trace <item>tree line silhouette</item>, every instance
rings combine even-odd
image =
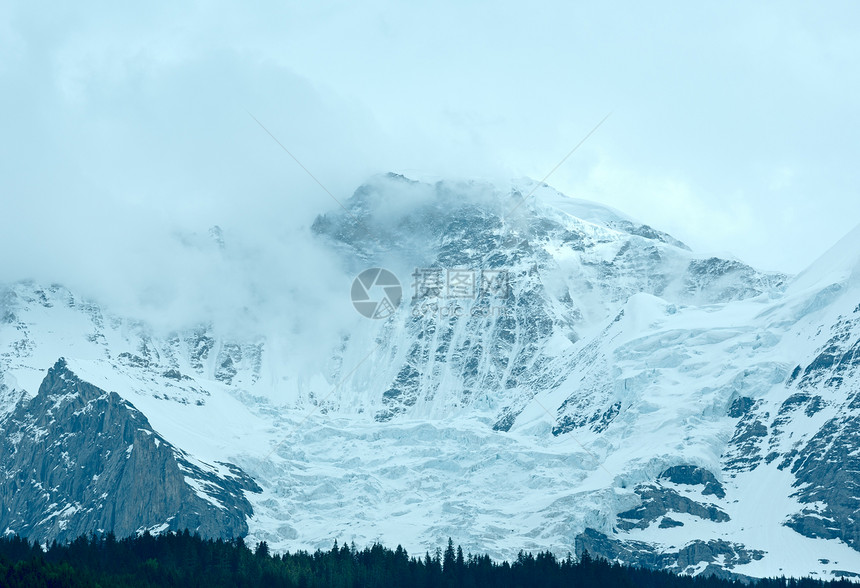
[[[187,531],[181,533],[149,534],[120,539],[111,534],[83,536],[67,544],[53,543],[45,548],[18,536],[0,538],[0,586],[14,588],[121,586],[134,587],[175,586],[185,588],[200,587],[371,588],[382,587],[449,588],[536,588],[623,587],[714,588],[750,586],[738,580],[673,575],[667,572],[625,566],[590,557],[586,551],[578,560],[569,555],[561,559],[546,551],[535,555],[523,552],[512,562],[497,562],[485,555],[466,554],[449,539],[446,549],[418,557],[411,556],[399,545],[394,551],[378,544],[362,549],[337,543],[328,551],[273,554],[265,542],[260,542],[252,550],[241,538],[228,541],[204,539]],[[789,579],[779,578],[755,581],[753,585],[763,588],[801,588],[855,586],[846,580]]]

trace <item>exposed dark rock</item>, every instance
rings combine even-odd
[[[844,385],[845,380],[855,381],[860,373],[860,319],[841,316],[830,328],[830,337],[816,352],[809,363],[798,366],[799,375],[792,384],[797,390],[782,403],[773,427],[778,434],[780,428],[790,429],[793,419],[805,419],[814,416],[832,404],[836,404],[836,413],[810,437],[784,454],[778,468],[790,468],[796,479],[793,486],[798,490],[792,495],[805,505],[784,524],[808,537],[842,540],[855,549],[860,550],[860,499],[860,457],[857,450],[860,445],[860,391]],[[826,402],[821,394],[840,389],[840,393]]]
[[[659,477],[661,479],[666,479],[675,484],[698,485],[703,485],[702,495],[714,495],[720,498],[725,498],[725,491],[722,485],[717,480],[713,473],[703,468],[691,465],[680,465],[671,467],[664,471]]]
[[[675,520],[667,516],[664,516],[659,525],[659,528],[670,528],[683,526],[682,522]]]
[[[118,362],[131,367],[144,368],[148,367],[152,364],[150,361],[138,355],[127,352],[122,352],[117,357]]]
[[[860,499],[860,458],[857,454],[857,449],[860,445],[860,416],[842,416],[829,420],[795,456],[790,470],[797,476],[794,485],[799,490],[793,495],[803,503],[811,505],[795,515],[785,524],[805,536],[832,539],[841,539],[856,549],[860,549]]]
[[[227,384],[231,384],[237,373],[236,365],[240,365],[243,359],[242,346],[236,343],[224,343],[216,361],[218,367],[215,372],[215,378]]]
[[[776,273],[762,273],[747,265],[738,261],[714,257],[707,259],[691,260],[687,270],[686,287],[689,292],[693,293],[703,290],[715,291],[717,300],[724,301],[753,297],[763,292],[777,290],[784,288],[787,278],[786,274]]]
[[[755,411],[755,403],[750,408],[746,409],[743,416],[737,424],[734,435],[730,441],[724,457],[726,470],[743,471],[750,471],[756,468],[762,460],[762,447],[768,435],[768,428],[762,420],[768,415],[758,415]]]
[[[619,560],[631,565],[640,566],[653,569],[671,569],[683,573],[693,573],[698,565],[703,562],[710,564],[700,573],[704,576],[715,575],[729,578],[747,580],[748,577],[730,572],[736,566],[745,564],[764,558],[764,551],[746,549],[743,545],[720,540],[702,541],[694,541],[675,551],[668,550],[664,551],[644,542],[611,538],[595,529],[588,528],[575,538],[575,551],[578,557],[586,550],[594,557],[599,557],[612,561]],[[721,563],[716,565],[721,558]]]
[[[704,519],[719,522],[725,522],[731,519],[727,514],[714,505],[699,503],[670,489],[654,485],[639,486],[635,491],[640,497],[642,502],[638,507],[618,514],[617,528],[624,530],[629,530],[635,528],[645,529],[652,523],[670,512],[685,513]]]
[[[754,405],[754,399],[747,397],[740,397],[735,399],[730,408],[728,415],[733,418],[739,418],[745,415]]]
[[[639,236],[648,239],[664,242],[689,251],[690,249],[686,244],[661,231],[656,230],[647,225],[638,225],[626,220],[622,220],[610,223],[613,228],[624,231],[630,234]]]
[[[838,570],[834,569],[831,572],[834,577],[839,578],[860,578],[860,573],[842,570]]]
[[[182,374],[176,369],[170,369],[165,371],[162,375],[166,378],[179,381],[184,380],[190,380],[191,378]]]
[[[215,344],[215,340],[209,332],[208,328],[201,327],[188,334],[185,338],[185,342],[188,347],[189,359],[192,366],[198,373],[203,374],[205,369],[205,363],[208,358],[210,352]]]
[[[509,407],[505,407],[497,420],[493,426],[493,430],[505,432],[509,431],[519,413],[518,411],[512,411]]]
[[[856,318],[849,319],[841,317],[831,328],[831,337],[823,347],[819,349],[816,357],[805,367],[797,384],[798,388],[802,390],[814,389],[816,386],[823,385],[836,388],[840,387],[845,377],[851,374],[856,374],[860,364],[860,319]]]
[[[783,402],[778,411],[778,415],[783,415],[788,412],[796,409],[801,405],[808,403],[812,399],[807,393],[797,393],[790,396]]]
[[[246,518],[253,513],[243,491],[260,491],[254,481],[233,464],[210,465],[194,461],[155,432],[143,414],[114,392],[107,392],[81,380],[60,360],[50,369],[35,398],[21,401],[0,424],[0,505],[0,527],[43,542],[68,540],[87,533],[112,531],[122,537],[147,529],[159,531],[189,529],[209,537],[235,537],[248,533]]]
[[[821,396],[815,395],[817,396],[812,397],[808,403],[804,412],[806,416],[810,417],[812,416],[824,408],[825,404]]]

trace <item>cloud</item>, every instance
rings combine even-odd
[[[270,312],[283,316],[283,329],[311,329],[316,321],[335,333],[349,322],[348,271],[309,235],[314,216],[338,207],[326,190],[343,202],[370,175],[389,170],[451,178],[543,177],[610,109],[613,117],[548,180],[570,196],[599,199],[701,248],[729,252],[767,268],[797,271],[860,219],[854,97],[860,88],[855,62],[859,44],[849,24],[857,8],[849,2],[810,12],[801,2],[769,9],[729,2],[708,14],[679,3],[606,5],[446,2],[426,8],[409,3],[378,1],[324,5],[156,2],[134,7],[98,1],[52,8],[17,1],[0,6],[0,72],[2,120],[0,158],[0,280],[32,279],[61,283],[120,310],[168,323],[192,322],[223,314],[238,322]],[[326,188],[322,189],[246,113],[252,112]],[[227,250],[214,249],[206,235],[216,223],[223,229]]]
[[[143,318],[163,330],[212,321],[234,332],[286,331],[307,346],[332,344],[353,318],[346,281],[334,256],[310,236],[309,226],[317,214],[337,205],[250,118],[245,109],[253,110],[310,167],[315,168],[331,190],[344,198],[370,170],[345,147],[344,137],[363,136],[375,141],[367,114],[299,76],[261,58],[248,59],[231,47],[197,47],[180,31],[160,33],[141,24],[123,21],[118,28],[106,22],[69,31],[56,22],[52,32],[26,31],[27,47],[3,70],[3,84],[19,91],[1,98],[5,111],[19,113],[7,120],[2,149],[2,207],[0,211],[0,280],[34,279],[43,283],[62,283],[83,296],[94,298],[114,312]],[[225,247],[221,250],[208,234],[213,225],[222,227]]]

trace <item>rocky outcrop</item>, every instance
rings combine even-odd
[[[860,527],[856,524],[860,517],[860,482],[856,473],[860,470],[860,458],[857,454],[857,448],[860,444],[860,418],[853,416],[842,416],[829,420],[794,458],[791,470],[796,476],[795,485],[798,489],[794,496],[806,506],[785,524],[807,537],[831,539],[841,539],[856,549],[860,549]]]
[[[198,462],[163,439],[150,425],[145,416],[114,392],[107,392],[79,379],[61,358],[49,371],[35,397],[22,401],[0,423],[0,522],[0,530],[43,541],[64,541],[86,533],[111,531],[121,537],[148,530],[160,531],[188,529],[207,537],[236,537],[248,533],[247,518],[253,511],[243,492],[259,490],[255,482],[234,465],[221,463],[212,465]]]
[[[702,495],[713,495],[719,498],[725,498],[725,491],[722,485],[716,478],[713,473],[703,468],[692,465],[680,465],[671,467],[665,470],[659,477],[674,484],[689,485],[696,486],[700,485],[704,487],[702,490]]]
[[[721,540],[694,541],[677,550],[661,550],[648,543],[640,541],[615,539],[593,529],[589,528],[575,538],[575,550],[578,557],[587,550],[592,557],[597,557],[612,561],[622,561],[628,564],[655,569],[667,569],[682,573],[693,573],[705,576],[733,577],[743,579],[743,576],[729,572],[736,566],[746,564],[764,557],[763,551],[747,549],[742,545]]]
[[[666,488],[658,484],[649,484],[637,487],[635,491],[641,499],[641,503],[638,507],[619,513],[617,527],[623,530],[630,530],[636,528],[643,529],[648,528],[654,521],[661,520],[660,527],[664,528],[674,526],[682,526],[680,522],[664,516],[670,513],[688,514],[706,520],[717,522],[725,522],[730,520],[729,516],[714,504],[704,504],[682,495],[670,488]]]
[[[791,450],[781,456],[780,469],[789,469],[795,476],[793,497],[804,505],[799,512],[793,514],[785,524],[806,537],[842,540],[855,549],[860,549],[860,529],[856,523],[860,518],[860,456],[857,451],[860,446],[860,396],[855,383],[860,375],[860,305],[852,313],[840,316],[830,328],[829,337],[806,365],[797,365],[787,384],[791,393],[782,403],[771,427],[778,436],[784,431],[788,434],[827,408],[828,419],[808,438],[794,444]]]

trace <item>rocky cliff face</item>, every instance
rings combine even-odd
[[[839,315],[829,329],[822,325],[826,340],[801,364],[795,367],[786,383],[787,398],[774,410],[764,415],[759,408],[760,421],[767,423],[761,430],[770,432],[761,443],[764,461],[791,472],[795,478],[793,495],[804,506],[785,523],[805,536],[842,540],[857,550],[860,546],[860,476],[860,385],[860,303],[851,310]]]
[[[0,525],[6,533],[17,533],[44,542],[70,540],[83,534],[111,531],[122,537],[145,531],[188,530],[212,537],[238,537],[248,533],[247,518],[253,511],[243,492],[260,490],[238,467],[224,463],[212,465],[201,463],[169,443],[152,428],[144,415],[115,393],[104,391],[78,378],[61,359],[49,370],[36,396],[21,403],[0,422]]]
[[[696,256],[685,245],[666,234],[627,219],[610,210],[567,199],[547,186],[526,182],[505,193],[480,184],[422,184],[391,173],[362,186],[339,213],[318,218],[312,229],[344,252],[348,264],[405,260],[417,270],[436,271],[441,282],[431,296],[418,292],[420,276],[412,276],[412,299],[404,311],[387,324],[384,349],[394,367],[375,418],[380,421],[417,413],[441,394],[448,404],[466,406],[489,391],[500,406],[493,428],[507,432],[534,396],[558,388],[576,367],[591,362],[595,371],[606,365],[600,356],[589,357],[594,348],[577,346],[584,334],[614,315],[631,296],[644,293],[664,298],[677,305],[726,303],[781,292],[787,276],[760,272],[738,261]],[[557,433],[585,424],[600,429],[619,412],[619,404],[595,402],[593,407],[563,405]],[[502,297],[475,284],[473,296],[447,296],[449,271],[463,269],[474,273],[477,283],[486,272],[504,272],[509,286]],[[552,206],[559,201],[590,218],[586,221]],[[405,210],[398,201],[412,197],[419,203]],[[596,387],[604,386],[608,380],[599,373],[592,374]],[[594,390],[593,398],[604,398],[603,390]]]

